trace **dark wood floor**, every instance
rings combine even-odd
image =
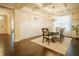
[[[40,45],[34,43],[29,40],[32,40],[34,38],[30,39],[25,39],[15,43],[14,48],[11,47],[11,42],[12,44],[11,40],[11,36],[6,34],[0,34],[0,49],[2,49],[5,51],[0,51],[0,53],[3,53],[5,57],[6,56],[60,56],[62,55],[56,52],[46,48]],[[77,39],[73,39],[71,42],[70,46],[69,47],[66,55],[71,56],[79,56],[79,39],[75,40]],[[1,47],[2,47],[3,48],[1,48]]]
[[[12,41],[11,43],[11,36],[6,34],[0,34],[0,47],[3,47],[1,49],[5,50],[0,52],[1,53],[5,54],[2,56],[39,56],[52,55],[57,55],[58,56],[62,54],[59,54],[44,47],[34,43],[29,40],[33,40],[31,39],[27,39],[20,41],[16,43],[15,44],[15,48],[12,48],[11,45]]]
[[[13,55],[20,56],[49,56],[47,55],[52,56],[60,56],[61,54],[55,52],[48,49],[44,47],[34,43],[29,40],[33,40],[31,39],[25,39],[16,43],[15,44],[15,54]]]
[[[11,46],[11,40],[10,42],[11,36],[7,34],[0,34],[0,45],[1,49],[5,50],[4,51],[0,51],[0,53],[3,53],[5,55],[3,56],[8,56],[13,55],[13,48],[11,48],[10,44]]]
[[[72,40],[67,51],[66,55],[69,56],[79,56],[79,38],[77,39],[72,39]]]

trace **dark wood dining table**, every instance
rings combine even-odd
[[[51,39],[53,43],[57,42],[55,40],[55,35],[58,35],[60,33],[58,32],[49,32],[49,36],[53,36],[52,37]]]
[[[58,32],[49,32],[49,35],[52,35],[50,36],[54,35],[58,35],[60,33]]]

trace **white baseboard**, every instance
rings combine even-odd
[[[43,35],[39,35],[35,36],[23,39],[16,40],[14,41],[15,43],[21,41],[22,40],[29,39],[36,38],[41,36]]]

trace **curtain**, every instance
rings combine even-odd
[[[60,16],[53,18],[55,19],[54,24],[54,30],[56,30],[56,27],[60,27],[65,29],[65,31],[71,31],[71,17],[68,15],[64,16]]]

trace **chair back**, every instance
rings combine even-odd
[[[64,28],[62,28],[60,32],[60,34],[63,34],[64,30]]]
[[[42,28],[43,37],[44,36],[49,36],[49,30],[46,28]]]
[[[63,32],[64,32],[64,28],[62,28],[60,32],[60,38],[63,39],[64,39]]]

